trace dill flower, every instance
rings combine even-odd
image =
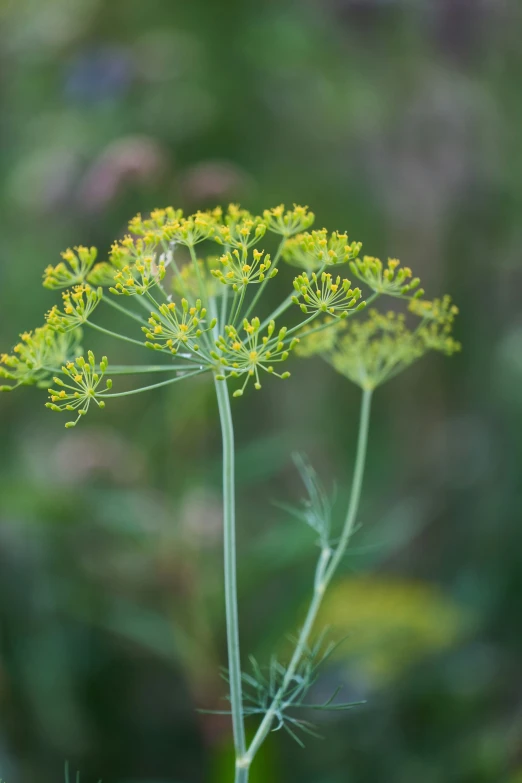
[[[198,211],[193,215],[186,218],[182,218],[167,227],[167,235],[170,240],[186,246],[190,248],[203,241],[210,238],[214,235],[216,224],[216,220],[210,213]]]
[[[459,311],[458,307],[452,303],[451,297],[448,294],[439,299],[437,298],[432,300],[412,299],[408,308],[411,312],[420,317],[424,320],[447,324],[452,324]]]
[[[288,239],[283,247],[283,259],[288,263],[305,269],[308,274],[321,268],[326,265],[330,265],[344,263],[357,257],[362,246],[360,242],[350,242],[347,234],[334,231],[330,233],[325,229],[302,233]]]
[[[109,262],[116,270],[120,270],[127,266],[133,265],[137,259],[144,255],[149,256],[154,255],[158,243],[155,238],[151,240],[142,238],[136,239],[129,235],[125,235],[122,239],[113,243],[109,253]]]
[[[461,349],[460,345],[450,336],[451,324],[440,324],[433,322],[428,326],[422,326],[413,331],[407,328],[405,315],[392,312],[383,314],[371,309],[367,321],[351,323],[344,334],[336,342],[325,358],[339,372],[364,389],[374,389],[406,368],[429,351],[434,350],[450,355]]]
[[[451,323],[433,321],[428,324],[420,327],[417,331],[419,339],[421,339],[426,350],[435,350],[450,356],[457,352],[461,349],[460,343],[454,340],[451,334]]]
[[[270,271],[272,264],[270,255],[256,249],[253,250],[252,258],[249,262],[246,246],[240,251],[236,248],[220,257],[221,268],[211,270],[211,274],[223,284],[232,286],[233,290],[237,291],[251,283],[260,283],[267,277],[274,277],[277,272],[277,267]]]
[[[404,315],[391,312],[384,315],[372,309],[367,320],[361,323],[355,322],[349,325],[347,334],[341,337],[332,352],[326,358],[336,370],[364,389],[374,389],[390,377],[395,371],[405,368],[422,356],[425,351],[422,340],[417,338],[407,329]]]
[[[152,313],[148,321],[150,327],[142,327],[148,340],[153,342],[146,342],[147,347],[162,351],[165,347],[173,354],[177,353],[180,347],[199,352],[198,338],[205,332],[213,329],[216,323],[216,319],[212,320],[207,327],[203,326],[207,312],[199,298],[192,307],[184,297],[181,301],[181,315],[179,309],[174,302],[163,304],[159,307],[159,313]]]
[[[54,383],[60,388],[48,390],[50,397],[50,402],[46,403],[46,407],[57,412],[64,411],[71,412],[75,411],[79,414],[76,419],[65,424],[66,428],[75,427],[82,416],[86,415],[92,401],[100,408],[105,408],[105,403],[102,399],[98,399],[100,385],[108,366],[107,357],[103,357],[98,369],[96,365],[94,354],[89,350],[87,360],[83,357],[79,357],[75,361],[69,362],[61,368],[68,381],[58,377],[53,377]],[[112,389],[112,380],[106,379],[105,390]]]
[[[406,296],[414,292],[413,297],[422,297],[424,290],[419,288],[420,278],[413,278],[411,268],[400,266],[400,261],[396,259],[388,259],[386,267],[380,259],[365,255],[362,259],[356,258],[349,263],[352,273],[360,280],[368,285],[374,292],[391,296]]]
[[[20,335],[21,340],[13,349],[13,354],[0,354],[0,377],[14,382],[12,385],[0,386],[0,391],[9,391],[21,385],[37,385],[46,389],[50,377],[57,367],[82,351],[79,346],[82,335],[81,329],[62,333],[56,332],[46,324],[30,332],[26,332]]]
[[[165,264],[161,259],[158,263],[154,255],[143,255],[131,265],[127,265],[114,274],[114,286],[109,288],[110,293],[117,295],[143,295],[149,290],[159,284],[165,276],[166,272]]]
[[[84,283],[86,280],[97,256],[97,249],[94,247],[89,248],[82,246],[77,246],[73,249],[68,249],[60,254],[64,260],[55,266],[50,265],[45,268],[43,284],[45,288],[54,289],[65,288]]]
[[[212,238],[216,242],[234,248],[247,249],[259,242],[266,232],[267,226],[261,217],[253,217],[248,213],[242,214],[240,210],[240,217],[236,217],[233,212],[226,215],[224,224],[216,224],[214,234]]]
[[[87,321],[90,315],[98,305],[102,297],[103,292],[101,287],[94,289],[87,285],[78,285],[71,290],[63,293],[63,312],[55,306],[47,313],[46,318],[48,324],[53,330],[64,332],[69,331],[76,328]]]
[[[263,216],[266,222],[268,230],[274,233],[280,234],[284,237],[289,237],[293,235],[304,231],[311,226],[315,218],[314,213],[310,212],[306,206],[301,206],[294,204],[294,209],[285,212],[285,206],[282,204],[278,206],[263,212]]]
[[[160,240],[169,239],[169,229],[183,218],[183,210],[168,207],[163,209],[156,209],[151,212],[149,218],[143,219],[140,213],[130,220],[128,226],[130,232],[136,236],[143,237],[150,241],[154,239]]]
[[[330,273],[323,272],[319,279],[316,273],[312,271],[310,279],[307,273],[303,273],[295,278],[293,285],[299,296],[292,296],[292,301],[299,306],[304,313],[318,313],[322,312],[340,318],[345,318],[358,302],[361,296],[361,291],[358,287],[352,290],[350,281],[346,279],[341,280],[340,276],[334,279]],[[361,302],[356,309],[361,309],[365,306],[365,302]]]
[[[255,378],[254,386],[257,390],[261,388],[259,371],[262,370],[283,379],[290,377],[290,372],[278,373],[274,371],[273,363],[286,361],[291,351],[298,344],[298,339],[294,338],[287,346],[285,340],[287,328],[283,326],[275,335],[275,321],[270,321],[267,327],[266,334],[261,335],[261,326],[259,318],[255,317],[250,320],[244,319],[242,331],[247,335],[243,337],[235,327],[230,325],[225,327],[225,336],[220,335],[216,342],[219,353],[214,352],[210,355],[222,365],[223,371],[217,377],[218,381],[230,377],[236,378],[245,375],[245,380],[242,388],[235,391],[232,396],[238,397],[242,395],[250,379]]]

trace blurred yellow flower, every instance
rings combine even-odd
[[[377,578],[356,577],[346,579],[331,588],[325,597],[319,623],[329,626],[331,638],[335,641],[344,639],[332,656],[336,659],[353,660],[360,671],[376,686],[385,685],[431,654],[443,651],[456,644],[469,627],[470,614],[433,585],[412,580],[401,580],[383,577]]]

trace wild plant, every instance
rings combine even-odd
[[[336,691],[324,704],[311,704],[307,699],[319,667],[332,650],[313,634],[322,599],[344,556],[356,525],[365,465],[373,391],[432,349],[450,355],[460,347],[450,335],[457,310],[448,297],[428,301],[411,271],[392,258],[386,263],[370,256],[359,257],[361,243],[350,241],[346,233],[311,230],[314,215],[304,206],[287,210],[281,205],[256,216],[235,205],[186,216],[170,207],[131,219],[128,234],[114,243],[106,259],[97,263],[97,249],[80,246],[65,251],[59,264],[45,268],[43,284],[47,289],[63,291],[61,304],[51,306],[43,326],[23,334],[10,355],[1,355],[0,374],[7,382],[0,390],[9,391],[26,384],[49,390],[48,409],[71,414],[65,426],[74,428],[93,406],[104,408],[112,399],[152,390],[205,374],[214,383],[222,433],[224,581],[228,661],[229,703],[235,750],[235,782],[247,783],[252,761],[270,731],[284,728],[300,743],[302,733],[314,733],[313,727],[295,714],[299,709],[344,710],[355,705],[339,702]],[[259,391],[265,378],[289,379],[290,373],[282,368],[293,352],[303,358],[317,354],[363,391],[351,493],[341,532],[332,530],[332,502],[311,466],[301,457],[297,462],[308,495],[301,507],[289,510],[315,532],[320,552],[314,576],[311,602],[288,663],[273,657],[265,668],[252,658],[249,672],[241,669],[236,563],[234,435],[229,388],[233,384],[232,397],[241,397],[250,385]],[[105,355],[98,362],[93,352],[80,347],[88,330],[100,332],[109,340],[124,341],[157,358],[155,363],[110,366]],[[281,259],[301,269],[291,289],[271,313],[263,317],[263,293],[276,276]],[[113,387],[113,377],[164,375],[164,379],[117,391]],[[356,316],[383,296],[396,302],[397,310],[382,313],[371,307],[363,321]],[[103,325],[103,310],[117,310],[123,328],[116,332]],[[251,743],[246,740],[245,719],[256,715],[260,721]],[[264,246],[272,234],[278,238],[274,251]],[[348,266],[356,286],[342,273]]]

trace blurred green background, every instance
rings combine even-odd
[[[465,350],[451,360],[430,356],[376,394],[362,512],[364,525],[322,615],[335,633],[349,636],[316,685],[318,699],[343,682],[347,698],[368,699],[364,708],[318,721],[323,740],[309,739],[303,751],[280,731],[257,760],[251,783],[513,783],[522,780],[522,639],[520,613],[522,585],[522,269],[520,261],[522,233],[522,11],[517,0],[45,0],[4,0],[0,5],[0,346],[9,351],[20,331],[39,325],[54,297],[39,286],[41,272],[69,244],[95,244],[105,251],[133,214],[171,203],[189,210],[237,200],[254,211],[283,202],[308,204],[317,214],[316,227],[346,229],[372,255],[399,257],[420,275],[430,296],[450,291],[461,310],[456,332]],[[212,385],[205,381],[123,400],[67,433],[35,389],[0,398],[0,776],[9,783],[60,782],[65,758],[82,771],[82,782],[229,783],[231,743],[227,719],[196,713],[196,707],[219,708],[225,689],[218,670],[225,661],[220,538],[220,441]],[[305,450],[328,487],[337,484],[341,509],[352,465],[358,406],[357,390],[319,361],[294,362],[292,380],[234,402],[238,446],[240,589],[243,650],[266,660],[296,626],[310,590],[314,538],[270,501],[298,501],[301,489],[289,455],[296,449]],[[123,364],[128,354],[115,344],[109,360]],[[273,285],[291,281],[290,269]]]

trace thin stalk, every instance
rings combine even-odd
[[[152,311],[150,307],[151,296],[149,296],[147,291],[145,295],[138,295],[136,298],[137,302],[143,307],[150,317]],[[156,307],[160,306],[152,298],[153,303]],[[148,299],[149,303],[145,300]]]
[[[174,372],[186,370],[194,370],[194,366],[190,365],[110,365],[110,375],[127,375],[144,374],[166,372]],[[42,369],[55,375],[65,375],[63,368],[42,367]],[[100,372],[100,367],[96,366],[96,372]]]
[[[295,295],[294,293],[288,295],[286,299],[261,323],[260,329],[263,329],[270,321],[275,319],[284,312],[293,304],[292,300]]]
[[[153,304],[154,308],[159,311],[159,309],[161,305],[160,304],[154,297],[150,292],[150,290],[146,290],[145,292],[145,296],[149,301],[149,302]]]
[[[239,295],[237,291],[235,291],[234,294],[232,301],[231,309],[229,315],[229,320],[230,324],[233,324],[235,318],[235,314],[237,306],[239,299]]]
[[[109,375],[129,375],[167,372],[188,371],[193,371],[195,368],[191,365],[120,365],[111,365]],[[98,367],[96,371],[100,371]]]
[[[226,325],[227,312],[228,302],[228,286],[224,285],[223,288],[224,289],[221,298],[220,318],[219,323],[219,327],[220,331],[224,330],[224,326]]]
[[[280,707],[287,689],[293,679],[302,658],[309,646],[309,639],[326,590],[338,566],[346,551],[357,518],[365,466],[370,416],[372,390],[364,390],[361,405],[358,439],[351,492],[345,521],[339,542],[333,552],[329,547],[323,547],[317,566],[314,584],[314,593],[292,657],[281,686],[263,719],[243,759],[244,765],[248,767],[270,731],[277,712]]]
[[[318,317],[322,313],[315,312],[299,324],[287,330],[285,337],[285,340],[290,335],[301,329],[309,323]]]
[[[245,295],[245,287],[242,287],[241,291],[235,312],[231,318],[231,325],[235,327],[236,319],[239,317],[243,303]]]
[[[188,245],[188,247],[192,262],[195,270],[199,288],[201,301],[205,304],[208,299],[208,292],[204,277],[205,272],[202,275],[199,265],[196,252],[193,245]],[[202,340],[206,345],[209,351],[213,351],[214,347],[212,341],[208,332],[203,332],[202,336]]]
[[[290,293],[287,297],[273,312],[270,316],[263,321],[261,328],[268,324],[270,320],[274,320],[280,315],[284,312],[293,304],[294,304],[293,300],[296,295],[295,293]],[[327,265],[323,264],[317,272],[317,278],[321,275]]]
[[[86,325],[109,336],[137,345],[143,348],[147,348],[143,342],[137,340],[107,329],[102,327],[95,323],[90,321],[85,321]]]
[[[202,301],[206,301],[206,290],[204,280],[199,267],[197,256],[193,245],[187,245],[196,274],[200,291],[200,294]]]
[[[246,748],[242,701],[242,691],[237,593],[235,515],[234,431],[227,382],[215,380],[215,385],[221,425],[223,452],[223,506],[224,528],[224,573],[228,662],[230,689],[230,698],[236,762],[236,783],[248,783],[248,767],[242,766]]]
[[[264,281],[259,285],[258,290],[251,302],[246,312],[244,317],[248,318],[261,296],[267,283],[271,279],[271,275],[267,275]],[[277,266],[280,259],[283,248],[286,241],[287,237],[283,237],[281,240],[275,255],[273,261],[270,271],[272,275]]]
[[[103,302],[134,320],[141,324],[139,325],[145,326],[147,325],[145,321],[139,316],[113,300],[108,297],[104,296],[101,301]]]
[[[341,536],[325,575],[325,588],[331,579],[346,551],[351,536],[353,532],[359,506],[365,467],[372,396],[372,389],[364,389],[362,396],[359,429],[355,464],[351,492],[347,514]]]
[[[114,393],[110,392],[96,395],[101,398],[120,397],[128,396],[158,388],[183,380],[186,378],[193,377],[209,370],[207,368],[197,370],[187,373],[174,378],[169,378],[168,380],[136,389],[129,390],[124,392]]]
[[[219,320],[217,316],[217,303],[215,297],[211,296],[209,299],[209,306],[208,304],[211,319],[216,321],[215,325],[212,330],[212,335],[215,342],[219,334],[220,328]]]

